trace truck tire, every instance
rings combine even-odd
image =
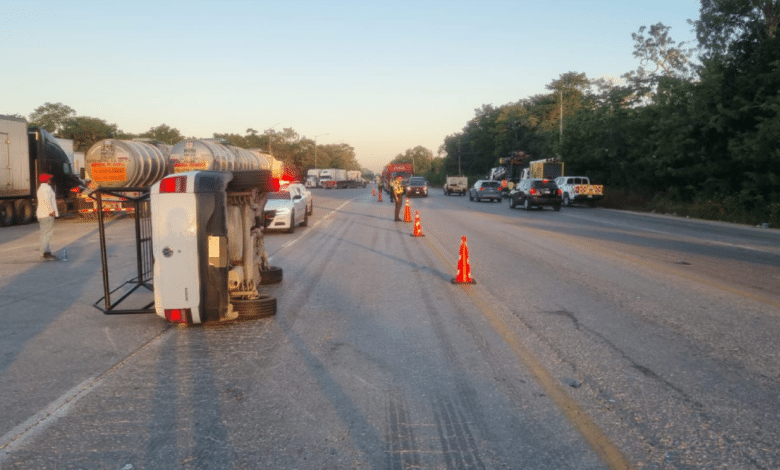
[[[25,225],[31,223],[34,217],[34,213],[31,200],[26,199],[16,200],[14,207],[15,219],[15,223],[21,225]]]
[[[0,226],[9,226],[13,225],[14,221],[14,209],[12,201],[0,201]]]
[[[268,269],[260,269],[260,285],[268,285],[281,283],[283,279],[283,272],[282,268],[275,266],[269,266]]]
[[[258,299],[232,299],[231,304],[238,315],[240,319],[252,319],[268,317],[276,314],[277,310],[277,302],[275,297],[265,294],[260,294]]]
[[[528,198],[525,198],[524,201],[523,205],[525,210],[528,211],[530,211],[532,207],[529,202]]]
[[[511,196],[509,199],[509,205],[510,209],[514,209],[516,208],[516,204],[513,198]]]
[[[563,197],[563,205],[567,207],[570,207],[571,205],[571,201],[568,193],[565,193]]]

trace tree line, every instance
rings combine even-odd
[[[304,177],[308,169],[317,167],[322,168],[339,168],[349,170],[362,170],[357,160],[354,148],[346,143],[330,144],[316,144],[316,140],[301,136],[291,128],[286,128],[281,131],[269,129],[261,133],[249,127],[244,135],[232,133],[214,133],[212,138],[224,140],[227,144],[246,149],[255,148],[262,149],[284,163],[289,173]],[[173,145],[187,138],[178,129],[162,124],[137,135],[120,130],[116,124],[110,124],[104,120],[92,117],[78,116],[73,108],[62,103],[51,103],[47,102],[34,110],[27,119],[30,125],[43,128],[60,138],[74,140],[74,151],[86,153],[92,145],[104,139],[121,139],[130,140],[138,138],[154,140]]]
[[[780,0],[701,0],[700,19],[688,22],[694,27],[698,43],[694,48],[672,40],[669,28],[661,23],[638,29],[632,36],[639,67],[615,79],[590,79],[583,73],[567,72],[546,86],[549,92],[500,106],[483,105],[461,131],[446,137],[439,153],[447,153],[441,169],[444,174],[484,175],[503,158],[521,150],[535,159],[558,158],[564,162],[566,174],[584,174],[607,186],[607,193],[638,206],[708,218],[749,222],[771,222],[780,226],[780,39],[777,34],[780,17]]]

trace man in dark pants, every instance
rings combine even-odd
[[[395,221],[399,221],[403,220],[399,217],[403,201],[403,193],[402,176],[399,175],[391,184],[391,190],[393,194],[395,202]]]

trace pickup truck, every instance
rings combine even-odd
[[[463,176],[447,176],[445,185],[444,186],[444,194],[449,195],[455,193],[457,193],[462,196],[465,195],[468,190],[468,181],[467,177]]]
[[[591,184],[587,176],[562,176],[555,179],[556,184],[562,193],[563,201],[563,206],[570,206],[575,203],[583,203],[595,208],[596,201],[603,199],[603,185],[595,185]]]

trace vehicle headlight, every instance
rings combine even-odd
[[[276,210],[276,215],[283,215],[288,214],[291,212],[290,208],[284,207]]]

